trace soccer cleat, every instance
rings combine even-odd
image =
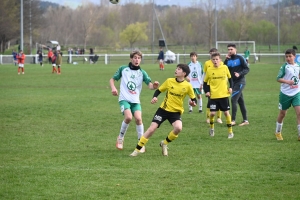
[[[244,121],[240,124],[238,125],[240,126],[249,125],[249,122],[248,121]]]
[[[189,110],[189,114],[192,113],[192,110]]]
[[[21,73],[24,74],[24,72]]]
[[[278,141],[279,140],[283,140],[283,138],[281,134],[281,132],[277,132],[279,133],[275,133],[275,135]],[[299,140],[299,137],[298,138]]]
[[[231,123],[232,126],[235,126],[236,124],[235,120],[234,122],[233,120]]]
[[[124,150],[123,149],[124,138],[120,138],[119,135],[116,142],[116,148],[120,150]]]
[[[214,129],[210,129],[209,134],[212,138],[214,135]]]
[[[164,156],[168,156],[168,148],[166,144],[164,144],[163,140],[162,142],[161,140],[160,145],[162,148],[162,155]]]
[[[143,146],[140,150],[139,154],[140,153],[145,153],[145,146]]]
[[[141,152],[139,152],[139,151],[135,149],[130,155],[130,156],[134,157],[138,156]]]
[[[223,123],[221,119],[222,118],[217,118],[217,123],[223,124],[221,123]]]
[[[18,72],[18,75],[20,75],[20,72]]]
[[[232,139],[234,136],[234,134],[233,133],[229,133],[228,135],[228,139]]]
[[[199,113],[203,113],[203,111],[201,110],[199,110]]]

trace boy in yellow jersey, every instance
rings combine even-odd
[[[213,63],[211,59],[210,59],[206,61],[204,65],[203,72],[204,72],[203,77],[205,77],[206,72],[209,67],[213,67]],[[210,115],[210,109],[209,105],[210,97],[208,97],[207,107],[206,112],[206,121],[209,125],[210,121],[209,117]],[[217,113],[217,122],[221,124],[223,123],[221,119],[221,110],[218,110]],[[210,56],[214,53],[216,53],[219,51],[215,48],[211,48],[209,52]],[[222,60],[221,62],[221,66],[223,64]]]
[[[230,139],[234,137],[234,135],[232,131],[231,118],[229,111],[230,110],[229,97],[232,92],[232,86],[233,84],[230,73],[226,65],[221,64],[221,58],[219,53],[215,53],[211,55],[211,59],[213,63],[213,67],[210,67],[207,71],[204,81],[204,89],[206,96],[210,97],[210,130],[209,132],[210,136],[214,136],[214,118],[216,111],[220,110],[223,111],[226,118],[226,122],[228,129],[228,138]],[[228,81],[230,86],[228,87]]]
[[[160,144],[162,151],[163,156],[168,156],[168,149],[167,145],[171,142],[177,138],[182,129],[182,123],[181,116],[184,111],[183,102],[187,94],[191,100],[190,103],[191,106],[196,106],[197,102],[196,97],[194,93],[192,85],[184,79],[189,75],[190,71],[189,66],[185,64],[178,64],[175,73],[175,78],[168,78],[155,92],[151,101],[152,105],[158,101],[158,95],[162,92],[166,92],[166,95],[162,103],[155,113],[150,126],[140,139],[134,151],[129,156],[137,156],[148,141],[150,137],[154,134],[155,130],[166,120],[173,126],[173,130],[169,133],[165,140],[161,140]]]

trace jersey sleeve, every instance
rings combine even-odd
[[[122,72],[126,66],[121,66],[115,73],[112,78],[117,81],[122,77]]]
[[[147,73],[146,71],[142,70],[141,69],[143,76],[143,82],[144,82],[148,85],[151,81],[151,79]]]
[[[158,88],[160,90],[158,91],[164,92],[168,89],[168,85],[169,85],[170,78],[168,79]]]
[[[284,77],[285,75],[285,66],[287,65],[282,65],[284,66],[280,66],[282,67],[280,68],[277,76],[277,80]]]
[[[200,84],[203,84],[204,75],[203,71],[203,67],[202,63],[199,62],[199,68],[200,66],[199,73],[199,80]]]

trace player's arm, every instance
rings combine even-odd
[[[196,97],[193,89],[191,85],[188,93],[188,94],[190,98],[189,105],[193,107],[197,105],[197,98]]]
[[[228,78],[229,84],[229,85],[228,91],[231,95],[233,86],[233,82],[232,78]]]
[[[241,75],[245,75],[249,73],[250,69],[244,58],[240,58],[240,60],[242,64],[242,71],[238,72],[240,76]]]
[[[277,82],[286,84],[293,85],[294,83],[294,81],[292,80],[287,80],[283,78],[285,75],[285,65],[281,67],[278,73],[277,78]]]
[[[158,88],[154,93],[153,96],[152,100],[151,101],[152,104],[156,103],[158,100],[158,98],[157,98],[161,92]]]
[[[204,89],[205,95],[206,97],[210,97],[210,87],[207,82],[204,82],[203,87],[203,91]]]
[[[117,96],[118,95],[118,91],[115,86],[114,81],[115,81],[112,77],[109,81],[111,89],[112,95]]]

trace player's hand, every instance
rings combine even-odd
[[[151,101],[151,104],[155,104],[158,100],[158,98],[157,97],[153,97]]]
[[[210,97],[210,92],[208,92],[204,95],[207,97]]]
[[[156,80],[153,84],[153,89],[157,89],[159,86],[159,82],[157,81]]]
[[[118,96],[118,90],[117,89],[113,89],[112,92],[113,97],[114,96]]]
[[[228,91],[231,95],[232,93],[232,88],[228,88]]]
[[[241,75],[237,72],[234,72],[235,76],[238,77]]]
[[[287,80],[287,84],[292,85],[294,84],[294,81],[292,80]]]
[[[193,107],[196,106],[196,102],[190,100],[189,103],[189,105]]]

